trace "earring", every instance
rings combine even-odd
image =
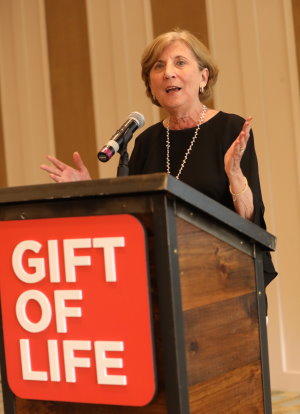
[[[204,87],[201,86],[200,89],[200,94],[203,94],[204,92]]]

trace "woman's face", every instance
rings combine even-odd
[[[155,96],[160,105],[168,111],[183,111],[188,112],[199,108],[199,88],[206,85],[208,76],[208,69],[200,70],[198,63],[193,53],[186,43],[180,40],[176,40],[171,43],[165,48],[159,58],[154,64],[150,72],[150,86],[152,94]]]

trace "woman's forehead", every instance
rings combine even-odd
[[[158,60],[168,57],[176,58],[178,56],[183,56],[195,58],[194,54],[189,46],[182,40],[174,40],[165,46],[162,50],[158,56]]]

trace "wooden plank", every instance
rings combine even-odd
[[[177,219],[178,233],[178,246],[182,295],[183,310],[186,310],[235,297],[247,294],[255,290],[254,265],[252,258],[246,254],[241,252],[213,236],[190,224],[181,219]]]
[[[117,414],[166,414],[166,404],[164,392],[159,392],[151,403],[144,407],[133,407],[117,406],[86,404],[44,401],[24,400],[16,397],[16,414],[25,414],[29,413],[32,414],[36,413],[41,414]]]
[[[235,298],[187,311],[184,314],[185,328],[186,354],[188,370],[189,385],[207,381],[213,378],[223,375],[240,367],[258,361],[260,357],[257,317],[257,312],[255,306],[256,299],[255,294],[250,294],[242,297]]]
[[[232,414],[264,414],[263,401],[263,395],[261,391],[261,376],[260,363],[256,362],[237,369],[234,374],[230,373],[207,382],[203,384],[196,384],[190,388],[190,414],[198,414],[202,413],[209,414],[225,413]]]

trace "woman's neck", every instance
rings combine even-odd
[[[167,119],[166,119],[164,124],[170,128],[170,129],[177,130],[183,129],[192,128],[198,125],[203,110],[203,106],[201,104],[200,108],[195,110],[195,111],[188,113],[171,113]]]
[[[192,128],[198,126],[201,117],[202,111],[202,105],[200,110],[195,112],[193,115],[185,114],[187,115],[181,114],[182,115],[176,114],[170,114],[168,118],[163,121],[164,126],[172,130],[178,130]],[[215,116],[219,111],[215,110],[216,109],[207,108],[202,124],[206,122]]]

